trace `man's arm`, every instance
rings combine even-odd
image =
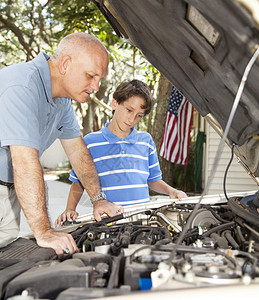
[[[61,140],[62,145],[75,172],[77,176],[91,198],[101,193],[101,189],[99,179],[94,163],[90,154],[81,136],[73,139]],[[109,201],[105,200],[98,200],[93,203],[94,207],[94,216],[97,221],[100,221],[102,214],[107,213],[110,217],[123,212],[123,208]]]
[[[46,204],[45,188],[42,169],[38,156],[38,152],[36,149],[29,147],[12,145],[10,149],[12,160],[14,179],[14,183],[17,197],[39,246],[44,247],[53,248],[59,257],[63,257],[63,249],[69,248],[70,254],[72,254],[78,250],[72,235],[61,232],[56,232],[51,229],[51,225],[48,216]]]
[[[170,199],[178,198],[180,200],[183,198],[187,197],[186,193],[180,190],[178,190],[172,187],[162,180],[158,180],[153,182],[148,182],[148,186],[153,190],[159,193],[169,195]]]

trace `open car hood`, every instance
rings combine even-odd
[[[211,123],[218,133],[222,133],[226,126],[245,68],[256,49],[259,43],[259,0],[219,0],[215,1],[201,0],[197,1],[193,0],[186,1],[178,0],[148,0],[144,1],[134,0],[96,0],[95,3],[113,27],[118,35],[127,39],[142,51],[146,58],[190,101],[197,111]],[[249,173],[253,173],[258,184],[259,168],[259,103],[258,99],[259,93],[259,64],[257,59],[250,72],[238,107],[228,134],[228,145],[236,144],[235,152],[243,162],[243,166],[247,167]]]

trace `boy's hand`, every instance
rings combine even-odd
[[[123,207],[107,200],[97,200],[99,201],[95,201],[93,205],[94,205],[94,209],[93,213],[96,220],[97,221],[101,221],[101,216],[106,213],[108,216],[112,217],[116,215],[122,214],[124,211]]]
[[[57,225],[62,225],[62,223],[68,220],[68,221],[72,220],[73,222],[78,216],[78,212],[77,212],[73,210],[66,210],[56,219],[55,223],[55,227],[59,226]]]
[[[180,190],[174,189],[169,193],[170,200],[171,199],[173,199],[178,198],[181,202],[182,198],[186,198],[188,197],[186,193]]]

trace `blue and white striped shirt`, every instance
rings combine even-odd
[[[150,133],[138,131],[134,128],[130,134],[124,140],[111,133],[107,127],[109,123],[99,131],[91,133],[85,136],[84,140],[93,159],[98,173],[102,189],[105,193],[108,200],[120,205],[129,205],[143,203],[150,201],[149,197],[148,182],[153,182],[161,179],[161,172],[157,156],[156,148]],[[69,179],[73,182],[81,183],[72,168]]]

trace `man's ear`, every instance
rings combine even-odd
[[[114,97],[112,100],[111,107],[112,105],[112,110],[115,110],[119,104],[118,103],[116,99]]]
[[[59,62],[59,70],[60,74],[65,75],[71,63],[71,57],[69,55],[66,55],[62,56],[62,57]]]

